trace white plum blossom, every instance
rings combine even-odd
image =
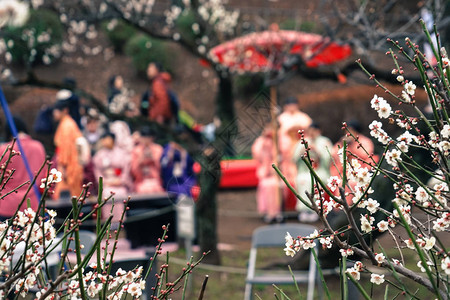
[[[403,82],[404,81],[404,77],[402,75],[398,75],[396,78],[397,81],[399,82]]]
[[[390,105],[386,102],[382,104],[384,105],[380,105],[380,107],[378,111],[378,114],[379,118],[388,118],[390,115],[392,110]]]
[[[381,275],[373,273],[372,272],[370,281],[375,284],[378,285],[382,284],[385,281],[384,276],[385,275]]]
[[[371,101],[371,106],[374,110],[378,112],[379,119],[380,118],[388,118],[390,115],[392,110],[391,107],[387,101],[383,98],[376,95],[375,94]]]
[[[49,185],[53,183],[58,183],[62,181],[62,173],[56,169],[54,168],[52,168],[50,172],[48,177],[44,179],[42,179],[41,183],[40,188],[44,188]]]
[[[413,249],[414,251],[415,247],[414,244],[412,240],[413,239],[407,239],[409,240],[404,240],[405,243],[409,249]]]
[[[370,198],[366,201],[365,202],[365,208],[372,214],[374,214],[377,210],[380,205],[377,201],[371,198]]]
[[[429,143],[431,147],[436,148],[438,147],[439,141],[439,135],[434,131],[433,131],[429,133],[429,138],[430,138],[428,143]]]
[[[29,8],[27,3],[21,1],[13,0],[2,0],[0,3],[0,28],[7,26],[19,27],[24,25],[28,19],[29,15]]]
[[[323,248],[331,248],[332,246],[332,238],[330,237],[321,237],[319,240],[320,244],[322,244]]]
[[[413,96],[415,94],[416,86],[412,81],[407,82],[404,86],[404,88],[407,94],[411,96]]]
[[[394,167],[397,167],[399,161],[402,161],[401,154],[402,154],[400,150],[394,149],[390,150],[388,150],[385,155],[386,161],[388,164]]]
[[[354,268],[353,266],[352,268],[348,268],[346,271],[346,273],[350,275],[357,281],[361,280],[360,279],[360,272],[359,270]]]
[[[350,256],[354,254],[354,251],[350,248],[346,249],[341,249],[339,250],[342,256],[342,257],[346,257]]]
[[[422,261],[418,261],[417,264],[418,267],[420,268],[421,272],[426,272],[426,270],[422,263]],[[434,263],[430,261],[427,261],[427,264],[430,268],[430,266],[434,266]]]
[[[435,237],[431,237],[429,238],[425,238],[426,243],[424,247],[427,250],[431,250],[434,246],[436,241]]]
[[[401,94],[401,98],[406,102],[409,103],[411,102],[411,98],[409,94],[404,90],[403,90]]]
[[[401,212],[402,215],[408,224],[411,224],[411,219],[410,212],[411,214],[411,209],[409,205],[400,205],[399,208]],[[394,209],[393,214],[396,218],[400,218],[400,216],[398,213],[397,209]]]
[[[373,121],[369,126],[371,136],[375,138],[381,143],[386,145],[391,139],[390,138],[387,134],[382,128],[382,123],[378,121]]]
[[[387,221],[383,220],[377,223],[378,230],[381,232],[385,232],[384,231],[388,230],[389,223]]]
[[[429,194],[426,189],[422,187],[418,187],[415,193],[415,199],[420,202],[422,203],[428,201],[430,198]]]
[[[448,139],[450,136],[450,126],[449,124],[445,124],[440,132],[441,136],[444,138]]]
[[[375,255],[375,259],[379,264],[385,261],[386,257],[385,258],[384,254],[380,253]]]
[[[419,142],[419,141],[417,137],[418,136],[412,135],[409,131],[405,131],[403,134],[398,137],[397,136],[397,141],[402,142],[400,141],[404,141],[407,144],[411,144],[413,141],[418,144]]]
[[[284,250],[287,256],[291,256],[292,257],[295,255],[299,248],[299,246],[296,240],[291,236],[289,232],[287,232],[285,238],[285,244],[286,248]]]
[[[450,142],[448,141],[442,141],[438,143],[438,147],[440,151],[442,151],[445,156],[448,156],[449,154],[450,146]]]
[[[441,263],[441,267],[443,271],[444,271],[447,276],[450,275],[450,257],[448,256],[447,256],[443,259],[442,259]]]
[[[193,23],[191,27],[193,32],[196,34],[199,34],[200,32],[200,27],[198,23]]]
[[[335,191],[339,188],[339,186],[341,183],[341,179],[337,176],[331,176],[328,180],[328,181],[327,185],[330,190],[330,191],[334,192]]]
[[[436,241],[435,237],[431,237],[429,238],[420,238],[416,239],[416,242],[420,247],[425,249],[426,250],[431,250],[434,246]]]
[[[371,216],[365,215],[361,215],[360,222],[361,220],[361,229],[363,232],[368,233],[372,231],[372,225],[375,219]]]

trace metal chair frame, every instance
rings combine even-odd
[[[298,224],[279,224],[277,225],[271,225],[258,228],[253,232],[252,239],[252,246],[250,251],[245,291],[245,300],[252,300],[252,287],[256,284],[261,285],[284,284],[295,284],[292,275],[289,271],[280,272],[271,270],[262,270],[256,269],[257,253],[260,248],[280,247],[280,251],[285,245],[285,236],[288,231],[293,237],[300,236],[306,236],[312,233],[316,228],[310,225]],[[317,278],[316,265],[312,251],[310,253],[309,270],[293,272],[296,283],[308,283],[307,300],[312,300],[314,296],[314,289]],[[316,253],[318,253],[318,242],[316,245]]]

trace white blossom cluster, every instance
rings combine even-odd
[[[227,10],[222,0],[200,0],[200,5],[198,8],[198,12],[204,21],[215,27],[215,30],[219,32],[227,34],[232,34],[237,24],[240,14],[238,10],[231,11]]]
[[[25,273],[13,283],[13,289],[22,295],[23,297],[28,294],[29,290],[35,287],[37,283],[37,276],[41,273],[42,269],[41,265],[46,256],[44,249],[50,249],[54,246],[53,242],[56,236],[56,231],[53,226],[56,213],[50,210],[47,211],[47,217],[38,216],[30,207],[23,211],[19,211],[12,220],[10,227],[7,222],[0,223],[0,272],[3,274],[14,274],[14,267],[20,263],[27,267]],[[4,296],[6,291],[0,289],[0,296]]]
[[[60,45],[51,43],[53,32],[52,28],[48,28],[43,31],[38,31],[34,28],[23,30],[21,37],[16,35],[15,39],[19,38],[26,45],[29,54],[28,59],[30,63],[34,62],[38,53],[38,47],[43,50],[42,61],[45,64],[49,64],[61,56],[62,50]],[[0,28],[5,25],[11,25],[19,27],[24,26],[28,18],[28,6],[25,2],[21,2],[10,0],[0,2]],[[4,59],[7,64],[11,63],[13,58],[12,53],[15,47],[23,47],[23,44],[19,45],[15,45],[14,40],[10,38],[6,44],[3,38],[0,42],[0,55],[4,54]],[[33,8],[36,8],[42,5],[42,1],[31,1]],[[4,12],[8,13],[11,20],[7,21],[1,16],[3,11]],[[1,76],[6,78],[8,76]]]
[[[330,194],[328,198],[324,196],[325,190],[315,187],[316,206],[326,215],[334,209],[345,209],[337,201],[346,201],[350,206],[355,205],[359,208],[364,209],[368,212],[359,216],[360,225],[359,229],[362,235],[369,234],[374,231],[385,232],[405,221],[413,230],[414,238],[400,241],[400,249],[409,249],[424,253],[426,264],[421,260],[417,261],[416,265],[421,272],[425,272],[429,269],[437,270],[439,266],[443,273],[450,275],[450,257],[441,251],[436,239],[431,231],[436,232],[448,231],[450,227],[450,214],[447,202],[450,190],[443,172],[437,172],[433,174],[434,183],[428,185],[416,182],[409,184],[410,176],[402,175],[400,167],[405,168],[407,155],[411,147],[424,148],[429,149],[436,161],[447,159],[450,154],[450,124],[444,120],[437,132],[435,127],[426,139],[417,128],[419,118],[407,116],[398,111],[394,112],[388,102],[375,94],[371,101],[371,107],[377,112],[380,119],[387,119],[404,130],[397,138],[391,138],[383,128],[380,121],[374,120],[369,126],[371,136],[387,147],[384,158],[387,163],[392,166],[393,171],[388,171],[399,179],[394,185],[395,193],[394,201],[399,208],[389,212],[380,207],[380,203],[369,196],[373,191],[370,186],[375,172],[371,166],[355,158],[349,159],[349,155],[342,148],[338,153],[341,164],[346,156],[346,174],[347,181],[352,183],[349,192],[347,187],[344,200],[339,197],[339,189],[343,189],[341,176],[333,176],[328,179],[326,186]],[[293,238],[287,233],[285,253],[290,256],[303,249],[309,249],[314,242],[314,238],[320,242],[323,248],[331,247],[334,237],[339,235],[337,231],[330,235],[314,233],[309,236]],[[406,81],[401,72],[396,78],[403,86],[402,94],[399,99],[407,103],[414,105],[413,101],[417,87],[412,81]],[[428,224],[429,232],[415,232],[418,220],[412,216],[413,207],[432,212]],[[346,273],[356,280],[360,280],[361,272],[366,271],[361,262],[356,262],[353,267],[347,269]],[[388,263],[384,253],[374,253],[374,258],[378,266],[387,267]],[[344,244],[344,248],[339,249],[343,258],[351,256],[356,252],[353,246]],[[384,275],[370,272],[370,282],[377,285],[385,282]],[[373,215],[380,210],[387,216],[383,220],[377,221]],[[403,265],[400,261],[394,258],[391,262],[396,265]]]
[[[234,30],[237,25],[240,14],[238,10],[231,11],[226,8],[223,0],[200,0],[196,11],[203,21],[211,25],[215,32],[225,34],[233,34]],[[166,24],[170,27],[174,26],[175,22],[182,14],[187,12],[192,8],[189,0],[183,1],[184,8],[174,5],[165,11]],[[194,23],[192,26],[192,30],[196,35],[200,33],[200,27],[198,23]],[[203,45],[207,44],[209,40],[208,36],[204,36],[198,41]]]
[[[104,275],[96,272],[97,266],[94,262],[89,267],[95,271],[83,272],[83,283],[87,296],[94,299],[104,287],[106,284],[106,288],[108,295],[106,298],[110,300],[123,298],[123,296],[129,295],[136,299],[142,296],[142,292],[145,288],[145,282],[142,278],[143,267],[141,266],[133,270],[126,271],[119,268],[114,275]],[[67,283],[66,284],[65,293],[72,299],[81,299],[82,295],[80,288],[80,280],[76,277]],[[45,289],[40,291],[41,294],[45,293]]]
[[[15,0],[2,0],[0,3],[0,28],[7,26],[19,27],[25,24],[28,19],[29,15],[29,8],[27,4],[21,1]]]
[[[37,296],[38,298],[49,290],[50,286],[43,282],[40,275],[45,267],[44,261],[57,252],[61,251],[61,246],[57,244],[56,231],[54,227],[56,212],[51,210],[46,210],[46,217],[38,216],[30,207],[23,211],[19,211],[13,219],[10,227],[6,222],[0,223],[0,272],[12,277],[17,271],[14,266],[23,264],[27,267],[24,275],[19,277],[12,285],[12,289],[24,297],[33,289],[38,289]],[[145,287],[145,282],[142,277],[143,266],[127,271],[120,269],[113,275],[106,275],[101,272],[97,272],[97,265],[93,263],[89,266],[92,271],[87,272],[83,271],[83,282],[86,294],[91,298],[96,297],[105,286],[108,293],[107,299],[122,299],[124,295],[129,295],[136,299],[140,297]],[[75,276],[60,284],[58,288],[58,293],[71,299],[81,299],[81,294],[79,277]],[[57,182],[53,174],[45,181],[52,182]],[[0,290],[0,299],[5,296],[6,291]],[[72,272],[77,272],[77,266],[73,266]]]
[[[450,125],[445,123],[439,133],[432,131],[429,135],[429,139],[428,144],[436,151],[440,151],[447,159],[450,154]]]
[[[387,118],[391,115],[392,108],[391,107],[389,103],[383,98],[376,95],[375,94],[371,101],[371,107],[377,112],[380,119]]]
[[[293,257],[298,251],[302,249],[307,250],[316,246],[316,244],[314,241],[319,235],[318,231],[316,229],[314,232],[309,235],[305,237],[298,237],[294,239],[290,234],[289,232],[286,233],[285,240],[285,246],[286,246],[284,250],[286,254],[287,255]]]

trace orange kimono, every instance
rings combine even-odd
[[[74,121],[68,114],[61,119],[56,131],[54,139],[54,143],[56,147],[56,161],[58,170],[62,172],[62,182],[56,185],[55,190],[55,198],[59,199],[61,190],[69,190],[71,196],[77,196],[82,192],[83,168],[79,161],[76,140],[83,135]]]

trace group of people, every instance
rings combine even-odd
[[[84,183],[92,182],[89,193],[96,194],[98,186],[98,178],[103,177],[103,196],[107,197],[114,191],[117,210],[122,209],[119,202],[132,194],[148,194],[166,192],[192,197],[196,187],[196,177],[193,170],[194,161],[183,147],[174,142],[169,142],[163,147],[155,142],[155,131],[152,127],[144,125],[133,132],[124,120],[110,121],[95,109],[83,107],[75,94],[68,90],[60,90],[56,95],[56,101],[52,108],[51,121],[54,125],[53,140],[55,150],[51,165],[62,172],[62,181],[56,185],[52,197],[57,200],[66,199],[80,195]],[[157,63],[149,63],[148,74],[150,81],[148,90],[144,93],[141,104],[141,111],[151,120],[163,125],[171,125],[175,119],[177,104],[170,100],[170,90],[168,86],[168,80]],[[22,144],[31,172],[34,176],[46,159],[45,149],[39,141],[31,139],[23,121],[16,117],[14,119],[19,132],[18,138]],[[110,81],[108,100],[108,106],[111,112],[117,114],[133,114],[135,109],[129,98],[125,100],[126,92],[123,86],[123,79],[119,76],[114,76]],[[27,188],[25,185],[15,194],[10,194],[8,201],[0,201],[0,218],[7,218],[13,215]],[[13,160],[16,171],[13,181],[8,183],[18,185],[30,179],[22,159],[15,156]],[[29,195],[33,208],[37,208],[38,198],[36,190],[32,189]],[[38,176],[38,184],[46,175],[44,169]],[[11,131],[7,125],[8,141],[12,140]],[[11,143],[3,144],[3,150]],[[16,144],[15,150],[19,151]]]
[[[284,218],[282,212],[290,206],[294,206],[298,213],[298,220],[305,223],[314,222],[318,219],[318,215],[298,200],[290,191],[272,167],[273,162],[277,165],[286,179],[296,190],[300,197],[309,203],[308,195],[314,195],[310,170],[303,160],[306,151],[305,142],[307,142],[308,154],[313,164],[312,166],[319,177],[325,181],[332,175],[340,176],[343,170],[338,153],[342,147],[344,138],[348,142],[347,147],[348,151],[364,159],[368,157],[369,153],[373,153],[374,146],[372,141],[360,133],[361,129],[358,121],[351,121],[347,123],[349,133],[333,145],[330,139],[323,135],[319,124],[315,122],[305,113],[299,110],[297,97],[290,97],[285,100],[281,114],[276,118],[276,123],[268,123],[263,130],[261,136],[256,139],[252,147],[252,156],[258,162],[257,175],[259,182],[257,189],[257,209],[267,223],[282,222]],[[358,137],[358,142],[347,135]]]

